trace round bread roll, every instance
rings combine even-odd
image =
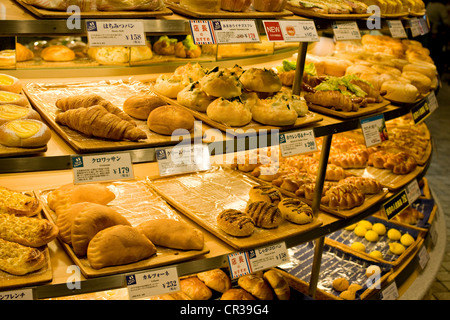
[[[299,199],[291,198],[285,198],[277,205],[283,217],[287,220],[296,224],[301,224],[299,225],[306,224],[312,222],[314,217],[313,212],[310,206]]]
[[[201,79],[199,81],[201,88],[209,95],[216,97],[221,97],[226,99],[230,99],[241,95],[242,91],[242,85],[236,72],[230,69],[225,69],[218,71],[209,73]]]
[[[407,79],[411,81],[411,84],[415,86],[418,89],[419,93],[424,94],[428,93],[431,89],[432,83],[431,79],[424,75],[420,73],[413,71],[406,71],[401,74],[402,77]]]
[[[222,98],[218,98],[211,102],[208,106],[206,112],[207,116],[212,120],[231,126],[239,127],[248,124],[252,119],[252,113],[247,105],[243,103],[238,99],[229,100]]]
[[[401,75],[401,71],[398,69],[394,67],[383,64],[373,64],[371,68],[373,69],[377,72],[381,74],[382,73],[392,74],[395,77],[397,77]]]
[[[17,105],[7,104],[0,105],[0,125],[6,122],[14,120],[23,119],[30,119],[41,120],[39,113],[33,109],[29,107],[19,106]]]
[[[347,68],[354,64],[351,61],[343,59],[339,59],[331,57],[323,57],[324,68],[324,72],[326,75],[335,76],[337,77],[344,76],[346,73]]]
[[[394,75],[386,73],[379,74],[377,73],[363,73],[359,75],[360,80],[361,79],[367,81],[373,85],[375,89],[380,90],[382,84],[387,81],[391,80],[395,80],[398,78],[394,76]]]
[[[382,84],[380,91],[385,91],[386,93],[384,96],[385,99],[396,102],[411,103],[415,102],[419,94],[418,89],[414,86],[405,82],[396,80],[390,80],[392,81],[387,81]]]
[[[264,68],[249,68],[243,72],[239,79],[242,84],[244,88],[250,91],[263,92],[269,93],[278,92],[282,86],[281,81],[279,77],[273,70]]]
[[[426,76],[431,79],[435,78],[436,76],[436,68],[434,64],[423,62],[425,63],[412,63],[404,66],[403,68],[403,72],[408,72],[412,71],[420,73]]]
[[[392,60],[393,66],[402,71],[404,66],[410,64],[410,62],[405,59],[395,58],[393,59]]]
[[[270,185],[258,185],[252,187],[249,192],[249,200],[252,202],[261,201],[270,202],[268,203],[278,204],[281,200],[282,196],[280,191],[276,188]]]
[[[362,74],[377,74],[378,72],[374,69],[373,68],[366,65],[359,64],[355,64],[350,66],[346,69],[345,74],[348,75],[353,74],[359,77]]]
[[[194,127],[195,118],[189,112],[185,110],[180,107],[170,105],[166,105],[157,108],[150,112],[149,116],[147,120],[147,124],[150,130],[163,135],[170,135],[174,134],[174,131],[178,129],[184,129],[190,132]]]
[[[264,279],[256,275],[252,274],[248,274],[243,276],[238,279],[238,285],[245,290],[255,297],[260,300],[273,300],[273,293],[271,288]]]
[[[53,45],[43,49],[41,52],[41,58],[46,61],[55,62],[60,62],[71,61],[75,59],[75,52],[67,47],[63,45]]]
[[[41,147],[47,144],[51,137],[51,133],[48,127],[41,121],[33,119],[21,119],[19,120],[14,120],[7,122],[0,126],[0,144],[11,147]]]
[[[7,91],[0,91],[0,105],[5,104],[12,104],[21,106],[25,106],[29,105],[28,99],[23,95]]]
[[[272,288],[275,294],[279,300],[289,300],[290,298],[290,288],[288,283],[284,277],[276,270],[274,269],[270,269],[263,274],[263,278],[267,281]]]
[[[253,120],[266,125],[283,126],[289,126],[295,124],[298,117],[298,115],[295,109],[289,107],[289,102],[279,96],[274,96],[265,99],[261,99],[257,101],[251,110]]]
[[[200,79],[206,75],[206,70],[198,63],[191,64],[190,62],[182,66],[177,67],[174,71],[174,75],[182,75],[189,78],[191,82],[195,82],[200,80]]]
[[[182,75],[167,75],[161,74],[156,80],[153,87],[160,93],[165,96],[171,98],[177,98],[177,94],[189,84],[189,80]]]
[[[238,237],[245,237],[249,236],[253,233],[255,226],[254,220],[244,213],[240,211],[233,209],[226,209],[220,213],[217,217],[217,224],[220,229],[226,233]]]
[[[245,290],[241,288],[232,288],[224,292],[220,299],[221,300],[255,300],[257,299],[250,294],[250,293]]]
[[[155,95],[135,95],[128,98],[124,101],[123,107],[123,111],[129,115],[135,118],[143,120],[147,120],[150,112],[157,108],[168,104],[165,101],[159,97]]]
[[[177,101],[182,105],[193,110],[201,112],[206,112],[207,108],[211,102],[215,100],[215,98],[206,94],[201,88],[198,81],[196,81],[187,86],[177,94]]]
[[[0,74],[0,91],[6,91],[15,93],[19,94],[22,90],[22,85],[21,81],[17,78],[6,74]]]

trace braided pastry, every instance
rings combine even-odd
[[[414,157],[411,156],[404,152],[392,153],[381,150],[373,153],[369,157],[368,164],[377,168],[389,169],[395,174],[407,174],[413,171],[417,166],[417,162]]]
[[[351,176],[353,177],[348,177],[338,182],[340,183],[337,184],[345,184],[350,183],[355,185],[362,193],[367,194],[375,194],[381,191],[383,187],[382,186],[380,182],[373,178],[363,177],[355,177]]]
[[[334,181],[338,181],[345,178],[346,176],[344,169],[342,167],[332,164],[328,164],[326,169],[325,180]],[[319,170],[319,163],[315,163],[311,165],[307,168],[307,172],[310,174],[317,175]]]
[[[336,185],[330,188],[321,199],[322,204],[329,206],[332,209],[340,210],[351,209],[358,206],[362,205],[365,199],[365,195],[353,184],[349,183]]]

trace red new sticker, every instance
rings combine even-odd
[[[280,41],[284,40],[284,39],[279,22],[273,21],[264,21],[264,25],[266,32],[269,41]]]

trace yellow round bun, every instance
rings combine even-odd
[[[225,69],[214,72],[212,72],[206,75],[199,80],[200,85],[202,90],[206,92],[209,95],[215,97],[221,97],[227,99],[229,99],[240,96],[242,92],[242,85],[237,74],[233,71],[229,69]]]
[[[0,104],[0,125],[6,122],[19,119],[30,119],[41,120],[39,113],[30,107],[27,107],[10,104]]]
[[[41,121],[33,119],[20,119],[7,122],[0,126],[0,144],[11,147],[41,147],[46,145],[51,138],[51,133],[49,128]]]
[[[22,90],[22,85],[21,81],[17,78],[6,74],[0,74],[0,91],[6,91],[16,93],[20,93]]]
[[[174,106],[170,105],[166,105],[157,108],[150,112],[149,116],[147,120],[147,124],[150,130],[157,133],[164,135],[173,135],[175,130],[180,129],[184,131],[191,131],[194,127],[195,118],[191,114],[190,112],[181,107]]]
[[[25,106],[29,105],[28,100],[24,95],[11,92],[7,91],[0,91],[0,105],[3,104],[12,104],[21,106]]]
[[[287,126],[295,124],[298,117],[297,111],[289,106],[289,102],[277,96],[278,95],[264,99],[260,99],[252,106],[251,111],[253,116],[253,120],[266,125],[283,126]]]

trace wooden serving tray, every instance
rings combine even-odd
[[[40,147],[34,148],[29,148],[9,147],[1,145],[0,146],[0,158],[7,157],[11,157],[29,155],[33,155],[45,152],[47,151],[47,146]]]
[[[333,20],[350,20],[367,18],[371,16],[371,14],[324,14],[315,12],[308,10],[306,10],[296,6],[294,6],[288,3],[285,8],[290,11],[297,15],[312,18],[328,19]]]
[[[153,189],[169,203],[192,220],[235,249],[242,250],[254,248],[278,241],[282,241],[286,238],[306,232],[320,226],[322,222],[319,218],[308,224],[297,225],[284,220],[276,229],[268,229],[256,228],[252,235],[248,237],[234,237],[223,232],[217,225],[216,218],[219,213],[226,209],[235,209],[243,211],[247,205],[250,188],[259,184],[238,171],[220,167],[216,167],[208,171],[177,176],[157,178],[149,182]]]
[[[283,10],[278,12],[261,12],[254,10],[251,6],[248,10],[241,12],[233,12],[222,10],[217,11],[219,12],[194,11],[182,6],[178,3],[175,3],[171,1],[165,1],[166,5],[173,11],[181,15],[196,18],[219,19],[223,19],[227,18],[234,19],[268,19],[281,17],[292,16],[292,12],[287,10]]]
[[[346,169],[346,172],[352,175],[358,176],[375,178],[377,180],[385,187],[391,191],[395,191],[405,186],[420,174],[425,168],[421,166],[417,166],[415,170],[405,175],[400,175],[394,174],[391,170],[385,169],[375,168],[371,166],[367,166],[366,168],[362,169]]]
[[[360,107],[358,111],[341,111],[314,104],[308,102],[309,109],[323,114],[340,118],[347,119],[357,118],[363,116],[375,113],[380,111],[389,105],[390,105],[390,101],[385,100],[379,103],[368,104],[368,106],[364,107]]]
[[[47,122],[62,138],[67,143],[78,153],[99,152],[109,151],[128,150],[148,147],[174,145],[178,143],[178,140],[172,141],[171,136],[166,136],[155,133],[149,130],[146,121],[135,119],[138,128],[147,133],[147,139],[137,142],[123,140],[121,141],[116,141],[87,136],[66,126],[60,125],[55,121],[56,114],[61,112],[55,105],[56,100],[63,97],[86,94],[97,94],[121,108],[125,100],[130,96],[140,94],[145,95],[149,95],[153,94],[148,86],[140,82],[129,82],[118,80],[116,81],[106,81],[77,83],[57,84],[50,84],[28,83],[24,89],[24,91],[35,108]]]
[[[169,8],[163,8],[165,9],[154,11],[84,11],[79,13],[82,19],[90,18],[97,19],[119,18],[123,19],[127,18],[131,19],[144,18],[154,18],[164,16],[172,15],[173,13]],[[59,11],[41,8],[30,5],[20,0],[14,0],[21,6],[29,11],[36,16],[43,19],[66,19],[70,17],[73,13],[64,11]]]
[[[140,180],[133,180],[125,182],[115,182],[107,184],[108,188],[116,194],[116,198],[108,204],[114,208],[128,220],[132,226],[136,226],[147,220],[162,218],[171,218],[177,220],[182,220],[192,225],[192,223],[182,218],[177,211],[172,209],[168,204],[149,188],[147,182]],[[73,251],[71,246],[67,244],[59,237],[57,237],[66,252],[69,256],[79,267],[83,275],[87,278],[91,278],[152,268],[177,263],[195,258],[210,252],[206,244],[202,250],[179,250],[161,247],[157,246],[157,253],[149,258],[137,262],[124,265],[114,266],[97,269],[92,268],[89,263],[87,257],[78,257]],[[44,213],[50,221],[56,222],[57,216],[48,206],[47,201],[47,195],[55,189],[47,189],[39,192],[39,196],[44,205]]]
[[[153,88],[152,91],[170,104],[178,106],[183,108],[191,113],[196,119],[200,120],[205,123],[214,128],[216,128],[229,134],[237,136],[242,135],[247,135],[253,132],[258,132],[262,130],[271,130],[275,129],[280,131],[284,131],[291,130],[304,127],[323,120],[322,116],[314,112],[308,111],[306,115],[302,117],[298,117],[295,124],[291,126],[270,126],[262,124],[252,120],[249,124],[241,127],[233,127],[213,120],[208,117],[206,113],[196,111],[188,108],[184,106],[179,103],[174,99],[169,98],[163,95]]]

